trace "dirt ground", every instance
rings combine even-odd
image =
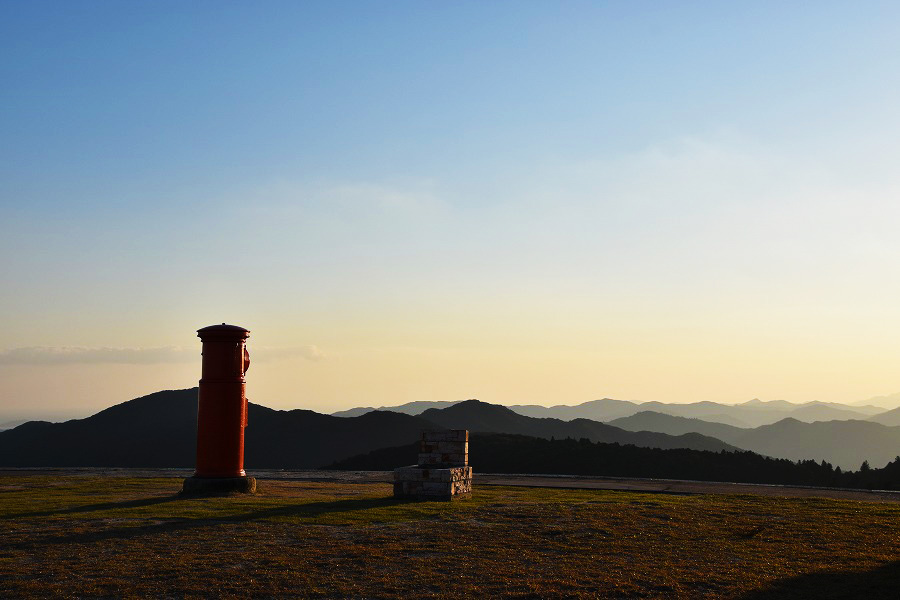
[[[856,598],[896,600],[900,582],[900,508],[893,494],[854,492],[855,498],[821,497],[841,490],[748,486],[716,488],[691,482],[482,475],[471,498],[456,502],[414,502],[393,498],[390,473],[258,472],[260,493],[188,498],[177,493],[190,470],[111,470],[0,470],[0,598],[564,598],[724,598],[746,600],[781,598]]]
[[[657,479],[512,474],[489,474],[475,472],[474,485],[538,487],[569,489],[591,489],[687,495],[706,494],[743,494],[778,497],[807,498],[827,498],[875,502],[900,502],[900,491],[864,490],[756,484]],[[368,483],[387,483],[393,481],[393,473],[389,471],[266,470],[256,470],[249,473],[261,480],[295,480],[321,482]],[[189,477],[192,473],[192,469],[103,469],[93,468],[71,469],[0,469],[0,476],[36,474],[83,475],[131,477]]]

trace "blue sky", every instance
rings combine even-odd
[[[899,292],[897,225],[900,43],[896,35],[899,8],[895,3],[531,2],[462,3],[298,2],[0,2],[0,246],[5,345],[0,347],[0,395],[9,398],[9,415],[31,406],[106,404],[158,388],[193,385],[196,365],[185,359],[161,362],[159,348],[193,347],[192,330],[223,319],[247,326],[272,361],[256,379],[264,404],[334,410],[351,405],[472,397],[501,402],[575,403],[607,395],[648,400],[854,400],[897,391],[893,342],[900,329],[891,299]],[[109,384],[65,385],[74,367],[23,349],[58,357],[60,348],[82,348],[87,372]],[[116,347],[132,358],[145,348],[151,361],[109,359]]]
[[[97,180],[135,187],[138,195],[206,182],[223,188],[254,178],[362,179],[419,176],[449,178],[460,169],[479,177],[522,168],[523,162],[616,154],[669,138],[731,126],[780,143],[815,143],[824,132],[861,135],[896,126],[896,6],[818,2],[815,12],[800,3],[759,3],[741,8],[714,3],[573,3],[560,7],[528,2],[448,5],[413,3],[267,3],[264,7],[241,3],[5,3],[3,28],[4,116],[4,181],[38,201],[57,185],[85,195],[106,196]]]

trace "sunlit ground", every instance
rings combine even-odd
[[[686,496],[603,491],[491,487],[477,488],[472,499],[455,502],[395,503],[389,485],[381,483],[324,483],[261,481],[259,495],[201,498],[178,498],[181,479],[14,476],[0,478],[0,597],[94,596],[115,597],[417,597],[723,597],[896,598],[900,583],[900,505],[824,499],[710,495]]]

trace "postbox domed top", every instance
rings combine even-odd
[[[202,338],[209,337],[225,337],[239,339],[243,339],[249,336],[249,330],[239,326],[222,323],[219,325],[213,325],[202,328],[197,331],[198,337]]]

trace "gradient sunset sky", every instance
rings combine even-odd
[[[604,397],[673,402],[770,400],[851,402],[900,391],[900,2],[319,2],[1,1],[0,6],[0,419],[85,416],[107,406],[159,390],[195,386],[199,377],[199,327],[225,321],[251,329],[248,397],[270,407],[333,411],[354,406],[475,398],[497,403],[573,404]]]

